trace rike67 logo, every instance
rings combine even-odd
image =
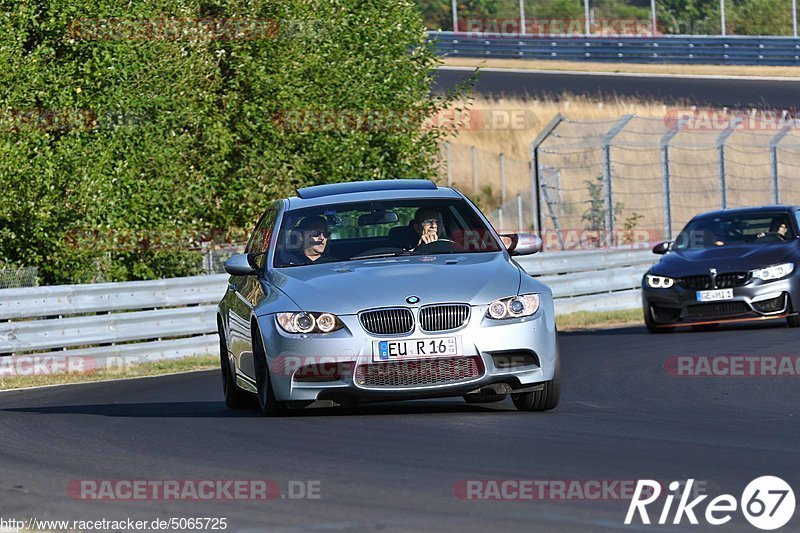
[[[750,525],[762,530],[775,530],[787,524],[794,514],[795,508],[795,496],[791,487],[783,479],[772,476],[762,476],[751,481],[744,490],[739,500],[729,494],[722,494],[707,502],[703,514],[700,510],[702,504],[708,495],[697,496],[690,501],[694,479],[690,479],[684,483],[676,481],[671,482],[656,523],[660,525],[666,525],[672,515],[671,524],[679,525],[685,516],[690,524],[698,525],[698,514],[710,525],[722,525],[728,523],[739,508]],[[630,526],[637,514],[643,524],[651,524],[651,519],[647,507],[659,500],[662,494],[662,485],[656,480],[638,480],[624,523]],[[678,502],[673,515],[672,506],[677,496]],[[678,493],[682,486],[682,492]]]

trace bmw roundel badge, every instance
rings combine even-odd
[[[419,303],[420,299],[419,297],[415,296],[411,295],[413,296],[409,296],[406,298],[406,302],[410,304],[414,304]]]

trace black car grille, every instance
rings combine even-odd
[[[712,288],[711,275],[699,275],[682,277],[678,279],[678,284],[684,288],[692,290],[705,290],[715,288],[720,288],[720,289],[737,287],[745,285],[750,279],[750,274],[747,272],[736,272],[732,273],[721,273],[716,276],[716,286]]]
[[[414,319],[410,310],[405,308],[391,308],[366,311],[360,314],[360,321],[365,330],[371,333],[380,335],[401,334],[405,334],[411,332],[414,326]]]
[[[738,301],[731,301],[729,302],[721,302],[692,305],[687,307],[687,318],[695,319],[708,318],[719,318],[747,314],[752,312],[751,308],[744,302]]]
[[[482,376],[484,369],[481,357],[467,357],[390,362],[359,365],[356,369],[354,378],[356,383],[361,386],[381,388],[427,386],[431,385],[454,384],[473,380]]]
[[[424,307],[420,309],[419,316],[419,322],[422,330],[428,332],[444,331],[456,329],[463,327],[468,322],[470,314],[470,306],[465,304],[444,304]]]

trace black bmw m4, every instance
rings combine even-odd
[[[688,222],[675,241],[660,243],[652,250],[657,254],[663,254],[663,258],[645,273],[642,283],[642,298],[645,323],[651,333],[673,332],[677,326],[691,326],[695,329],[712,329],[723,322],[731,322],[774,319],[786,319],[790,326],[800,327],[800,208],[790,205],[722,210],[698,215]]]

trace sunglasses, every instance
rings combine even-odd
[[[435,224],[437,225],[442,224],[440,220],[436,218],[428,218],[430,219],[426,219],[421,222],[422,225],[431,225]]]
[[[321,230],[313,230],[313,229],[307,231],[307,235],[311,237],[312,238],[316,238],[323,237],[327,239],[329,237],[329,233],[327,231]]]

